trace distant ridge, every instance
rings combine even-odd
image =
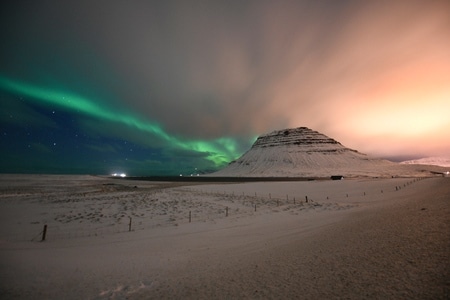
[[[427,158],[423,158],[414,160],[410,160],[401,162],[401,164],[413,164],[432,165],[444,167],[450,167],[450,158],[444,157],[425,157]]]
[[[417,171],[400,164],[381,159],[371,157],[352,149],[346,147],[337,141],[323,134],[305,127],[279,130],[260,136],[246,153],[223,169],[210,175],[211,176],[246,177],[329,177],[333,175],[340,175],[348,177],[364,176],[373,177],[388,177],[400,175],[405,176],[419,176]]]

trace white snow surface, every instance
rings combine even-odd
[[[88,176],[54,175],[0,175],[0,299],[294,299],[300,296],[306,299],[359,299],[372,298],[395,299],[446,299],[448,283],[435,278],[446,278],[448,257],[448,201],[450,194],[449,178],[362,178],[339,181],[324,180],[281,182],[217,183],[159,182]],[[41,241],[44,225],[47,229],[45,241]]]

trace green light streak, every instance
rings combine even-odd
[[[132,115],[123,113],[101,106],[91,99],[70,93],[35,86],[16,81],[0,76],[0,87],[9,92],[28,97],[42,103],[51,104],[70,110],[103,120],[118,123],[146,132],[150,133],[162,140],[167,142],[172,147],[195,152],[207,153],[207,159],[211,161],[218,167],[222,166],[230,161],[235,159],[241,154],[237,152],[237,142],[230,138],[220,138],[210,141],[201,141],[195,140],[187,141],[180,139],[165,132],[158,124],[140,119]]]

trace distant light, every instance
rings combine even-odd
[[[124,173],[113,173],[112,176],[115,177],[123,177],[121,178],[128,176]]]

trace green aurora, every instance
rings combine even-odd
[[[118,123],[133,129],[148,133],[167,143],[172,148],[203,153],[209,161],[213,162],[217,168],[222,167],[242,154],[237,151],[237,143],[234,139],[227,137],[223,137],[212,140],[187,140],[168,134],[159,124],[150,121],[144,120],[135,115],[129,114],[125,114],[111,108],[106,108],[98,104],[95,100],[74,94],[68,91],[63,91],[41,87],[13,80],[0,76],[0,87],[10,93],[18,95],[24,96],[41,104],[54,105],[66,110],[87,115],[103,121]],[[256,140],[253,137],[252,141]]]

